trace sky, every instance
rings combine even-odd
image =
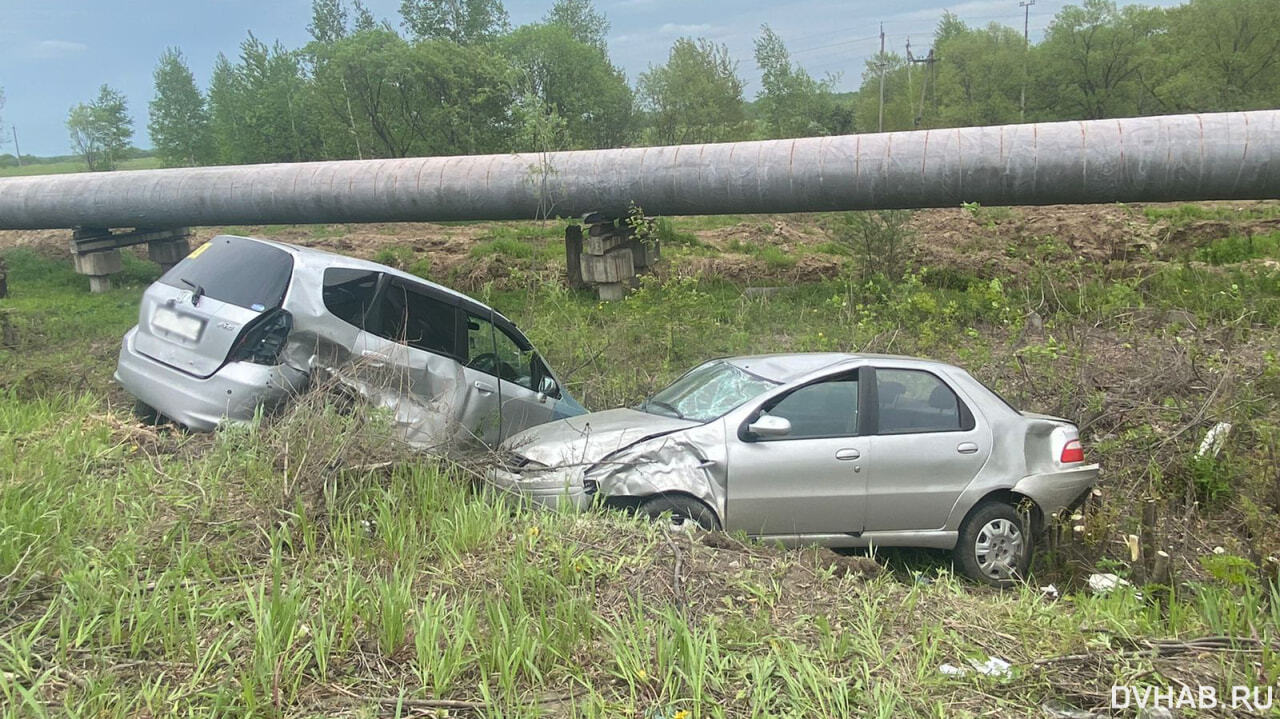
[[[248,32],[294,49],[306,43],[311,0],[0,0],[0,84],[6,99],[0,111],[0,152],[14,152],[13,127],[24,156],[70,154],[65,118],[71,106],[91,100],[103,82],[126,94],[135,127],[134,145],[150,147],[146,131],[147,105],[153,95],[153,68],[166,47],[180,47],[203,88],[219,51],[233,58]],[[728,45],[749,100],[759,91],[759,71],[753,62],[752,41],[767,22],[783,39],[796,62],[818,78],[836,74],[839,90],[856,90],[866,58],[877,52],[882,21],[888,50],[903,54],[910,39],[912,54],[925,54],[942,13],[949,10],[970,24],[1002,23],[1021,28],[1024,13],[1016,0],[892,0],[594,0],[613,26],[608,39],[610,56],[632,82],[651,65],[662,64],[672,43],[681,36],[704,37]],[[1030,13],[1030,36],[1035,43],[1060,8],[1080,0],[1037,0]],[[505,0],[513,25],[535,22],[544,17],[553,0]],[[373,13],[398,25],[399,0],[366,0]],[[1144,0],[1146,5],[1173,6],[1183,0]]]

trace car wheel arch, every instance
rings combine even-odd
[[[725,526],[719,511],[704,499],[692,493],[679,490],[667,490],[645,495],[612,495],[604,498],[603,503],[605,507],[631,512],[638,512],[643,505],[652,500],[659,498],[677,498],[697,503],[707,510],[720,526]]]
[[[1024,507],[1031,521],[1031,536],[1036,537],[1045,529],[1045,518],[1040,507],[1033,498],[1008,488],[998,488],[988,492],[972,503],[958,525],[963,527],[970,517],[986,504],[997,503],[1011,506],[1023,514]]]

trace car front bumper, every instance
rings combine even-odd
[[[593,496],[587,493],[581,480],[581,472],[569,470],[552,470],[523,472],[500,466],[493,466],[486,471],[486,479],[488,483],[503,492],[524,502],[558,510],[585,510],[591,505]]]
[[[1099,464],[1093,464],[1055,472],[1031,475],[1023,478],[1013,487],[1013,491],[1029,497],[1036,502],[1044,516],[1048,518],[1062,511],[1071,509],[1078,505],[1096,481],[1099,473]]]
[[[224,421],[250,421],[260,405],[269,409],[281,404],[304,387],[307,379],[306,373],[283,365],[269,366],[243,362],[229,362],[208,378],[194,377],[139,353],[134,346],[135,326],[124,337],[114,378],[128,392],[166,417],[193,430],[211,431]]]

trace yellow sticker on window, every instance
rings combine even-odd
[[[188,255],[188,258],[195,258],[205,251],[211,246],[211,242],[206,242],[200,246],[193,251]]]

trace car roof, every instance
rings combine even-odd
[[[486,314],[491,313],[513,326],[511,320],[487,305],[465,294],[423,278],[386,265],[341,254],[262,238],[228,234],[223,234],[218,236],[234,237],[270,245],[291,253],[297,258],[329,263],[346,268],[376,271],[405,280],[424,285],[482,311]]]
[[[827,352],[810,352],[804,353],[769,354],[728,357],[723,360],[765,379],[785,384],[794,381],[814,372],[843,363],[848,363],[860,360],[887,360],[921,366],[952,367],[945,363],[924,358],[885,354]]]

